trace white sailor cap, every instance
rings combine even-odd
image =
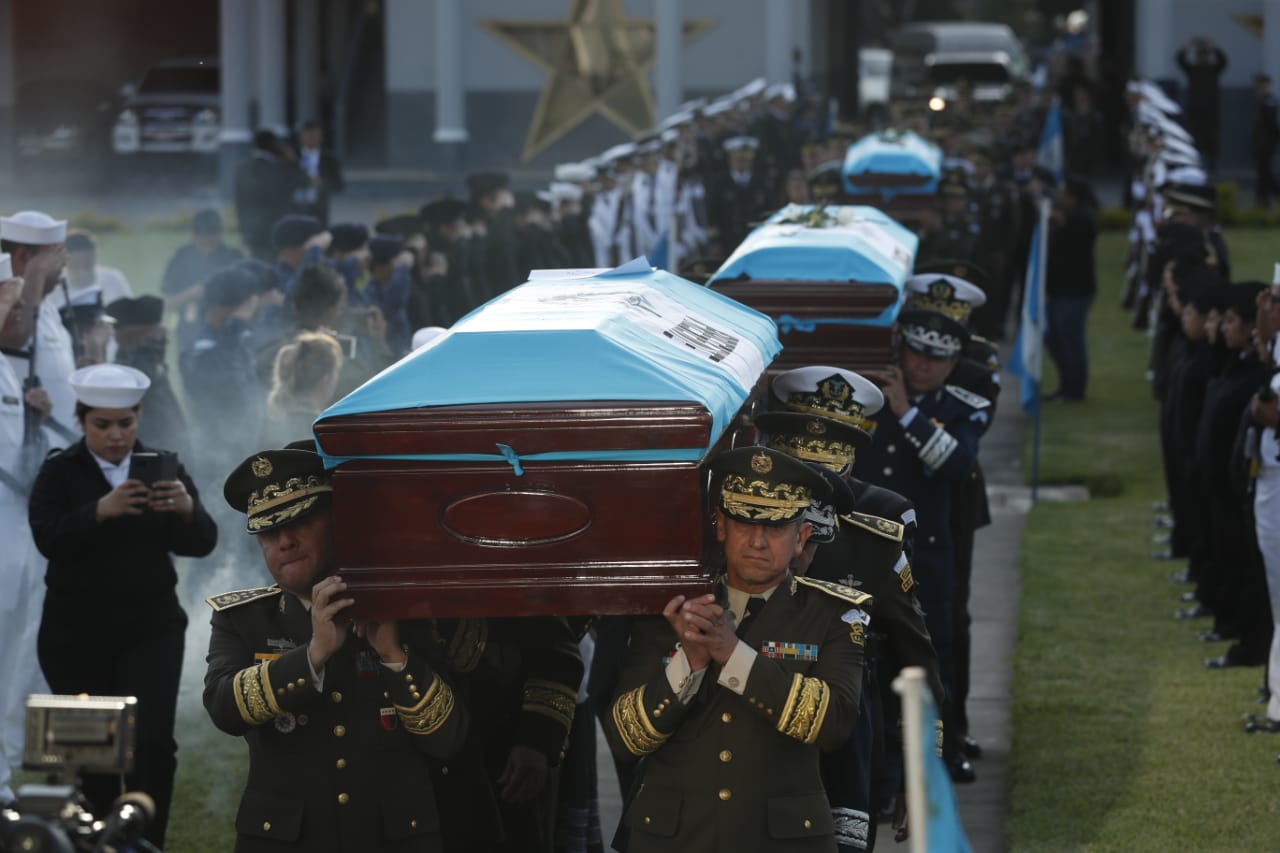
[[[1199,187],[1208,186],[1209,180],[1207,172],[1198,166],[1185,165],[1169,170],[1164,178],[1164,185],[1175,184],[1185,186],[1192,186]]]
[[[678,142],[679,138],[679,130],[675,127],[671,127],[662,131],[659,137],[660,140],[663,145],[668,145]]]
[[[21,211],[9,217],[0,217],[0,238],[20,244],[33,246],[54,245],[64,243],[66,238],[67,224],[66,220],[56,220],[44,213],[36,211]]]
[[[854,371],[826,365],[812,365],[785,371],[773,379],[770,387],[774,396],[785,410],[831,418],[869,432],[875,428],[870,418],[884,406],[883,394],[878,386]]]
[[[416,330],[412,336],[411,345],[411,350],[417,350],[425,346],[446,333],[448,329],[438,326],[428,326]]]
[[[707,106],[704,110],[704,114],[709,117],[717,116],[733,110],[736,106],[736,102],[729,98],[720,98]]]
[[[793,83],[786,82],[769,85],[765,93],[767,98],[772,99],[780,98],[790,102],[796,100],[796,91]]]
[[[759,95],[765,92],[768,87],[768,83],[766,79],[762,77],[757,77],[732,93],[731,98],[734,101],[739,101]]]
[[[1182,113],[1182,107],[1168,96],[1158,85],[1151,81],[1141,79],[1137,84],[1137,88],[1144,101],[1150,103],[1163,113],[1170,115],[1178,115]]]
[[[557,165],[554,170],[554,180],[561,182],[588,182],[595,178],[597,168],[586,162],[581,163],[568,163]]]
[[[606,163],[614,163],[634,156],[636,152],[636,147],[634,143],[628,142],[613,146],[603,152],[600,158]]]
[[[659,128],[664,132],[669,130],[676,129],[683,125],[692,123],[694,118],[692,113],[687,111],[680,111],[669,116],[660,123]]]
[[[655,135],[637,143],[637,153],[644,155],[652,154],[658,152],[661,147],[660,137]]]
[[[729,151],[748,150],[755,151],[759,146],[759,142],[755,137],[743,135],[726,138],[723,143],[724,150]]]
[[[1187,152],[1179,150],[1163,150],[1159,156],[1159,160],[1168,166],[1198,166],[1202,161],[1198,154],[1194,152]]]
[[[5,253],[0,253],[0,283],[14,278],[12,267],[11,258],[9,254]]]
[[[550,193],[556,202],[569,201],[580,201],[583,195],[581,187],[574,183],[558,181],[550,184]]]
[[[679,105],[677,109],[677,114],[686,113],[691,113],[705,108],[709,102],[707,97],[700,97],[688,100]]]
[[[128,409],[138,405],[151,384],[150,379],[141,371],[128,366],[110,363],[102,363],[81,368],[70,374],[69,381],[77,401],[91,408]]]

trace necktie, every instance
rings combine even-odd
[[[753,596],[747,600],[744,614],[738,625],[737,633],[739,637],[743,636],[746,628],[753,616],[762,609],[766,602],[763,597]]]

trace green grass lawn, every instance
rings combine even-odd
[[[1151,502],[1164,499],[1156,426],[1157,410],[1144,377],[1149,339],[1129,326],[1128,314],[1118,310],[1123,234],[1105,234],[1099,244],[1100,293],[1089,322],[1090,371],[1089,402],[1076,406],[1046,406],[1043,425],[1042,482],[1089,484],[1095,499],[1082,504],[1038,504],[1028,518],[1021,560],[1023,592],[1014,667],[1011,813],[1008,828],[1010,851],[1276,850],[1280,845],[1279,765],[1280,738],[1242,734],[1241,715],[1262,710],[1253,701],[1262,669],[1207,671],[1201,661],[1225,648],[1202,644],[1194,634],[1208,623],[1175,622],[1171,617],[1184,586],[1168,583],[1165,575],[1182,565],[1151,561]],[[1269,279],[1276,251],[1275,231],[1237,231],[1228,234],[1236,279]],[[1057,387],[1048,367],[1044,387]]]

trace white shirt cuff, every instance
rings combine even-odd
[[[740,640],[722,670],[717,683],[740,695],[744,693],[750,671],[758,653],[744,642]]]
[[[406,660],[396,663],[388,663],[380,660],[380,664],[392,672],[399,673],[403,671],[407,665],[407,657]]]
[[[899,420],[901,426],[904,428],[908,427],[918,414],[918,408],[913,405]]]
[[[323,692],[324,672],[323,666],[318,673],[311,661],[308,652],[308,666],[310,671],[311,681],[312,685],[317,692]]]
[[[697,693],[706,669],[693,673],[684,650],[678,648],[666,666],[665,673],[669,685],[681,703],[687,705]]]

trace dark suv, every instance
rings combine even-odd
[[[148,69],[137,87],[126,86],[124,90],[125,102],[116,120],[112,133],[112,150],[118,154],[131,154],[143,152],[183,152],[210,154],[218,151],[220,132],[220,83],[218,62],[211,59],[187,59],[163,62]]]

